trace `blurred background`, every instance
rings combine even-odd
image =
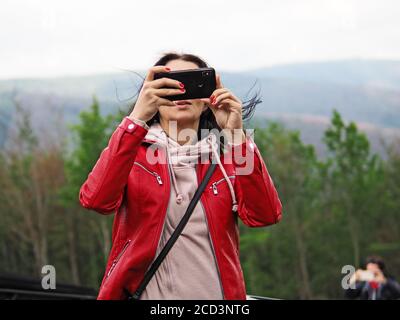
[[[385,260],[388,274],[400,277],[400,27],[400,3],[395,0],[338,0],[162,1],[57,1],[3,0],[0,12],[0,273],[6,277],[25,277],[40,278],[43,265],[51,264],[57,269],[57,282],[98,290],[111,244],[112,216],[102,216],[82,209],[78,203],[78,191],[116,126],[134,102],[141,78],[162,53],[170,51],[192,53],[202,57],[221,74],[223,84],[244,100],[259,91],[263,100],[247,128],[256,128],[255,137],[283,203],[284,217],[280,224],[268,228],[250,229],[241,225],[241,258],[249,294],[287,299],[343,299],[342,266],[362,267],[366,255],[379,255]]]

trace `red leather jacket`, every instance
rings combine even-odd
[[[153,143],[144,139],[147,132],[145,128],[132,122],[129,118],[125,117],[111,136],[108,146],[103,150],[97,162],[80,189],[79,200],[83,207],[105,214],[115,213],[112,235],[112,247],[99,293],[98,299],[127,299],[125,289],[133,294],[154,258],[161,234],[170,196],[170,177],[167,162],[151,164],[146,159],[146,151]],[[235,175],[236,170],[242,165],[233,160],[230,164],[224,164],[224,154],[220,157],[228,175],[236,176],[232,180],[238,204],[238,212],[233,212],[229,189],[218,166],[215,171],[201,198],[206,216],[223,291],[224,299],[246,300],[245,283],[239,257],[239,240],[238,217],[249,227],[260,227],[277,223],[281,218],[281,202],[257,147],[250,138],[246,138],[246,142],[233,148],[232,154],[239,152],[253,156],[254,171],[247,175]],[[199,163],[196,167],[198,181],[202,180],[209,164]],[[160,157],[166,157],[164,150],[160,148],[154,152]],[[222,181],[217,185],[212,183]]]

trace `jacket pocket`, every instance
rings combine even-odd
[[[124,245],[123,247],[117,256],[113,261],[109,270],[107,274],[107,279],[110,276],[117,265],[119,261],[120,261],[127,249],[130,245],[132,241],[130,240],[128,240]]]
[[[148,169],[147,167],[142,164],[136,161],[135,160],[134,164],[141,168],[146,172],[154,177],[159,185],[162,185],[163,183],[163,182],[160,175],[156,172]]]
[[[212,191],[214,195],[218,195],[219,191],[218,190],[218,186],[222,183],[226,183],[228,182],[224,179],[226,178],[222,178],[212,183],[210,187],[209,187]],[[232,180],[236,177],[233,175],[227,177]]]

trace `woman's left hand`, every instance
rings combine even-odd
[[[229,130],[233,135],[234,131],[242,130],[240,137],[242,143],[245,138],[243,131],[242,112],[242,102],[228,89],[223,87],[219,73],[216,76],[216,89],[209,98],[204,98],[200,100],[208,104],[213,113],[220,128],[224,130]],[[238,134],[235,131],[235,136]]]

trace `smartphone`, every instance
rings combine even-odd
[[[372,281],[374,278],[374,274],[372,272],[368,271],[361,271],[360,274],[360,281]]]
[[[163,97],[171,101],[178,100],[184,100],[204,98],[209,98],[216,89],[216,76],[214,68],[199,68],[197,69],[191,69],[167,72],[155,73],[154,78],[155,80],[163,77],[172,79],[177,80],[183,83],[185,87],[185,93],[177,95],[167,96]]]

